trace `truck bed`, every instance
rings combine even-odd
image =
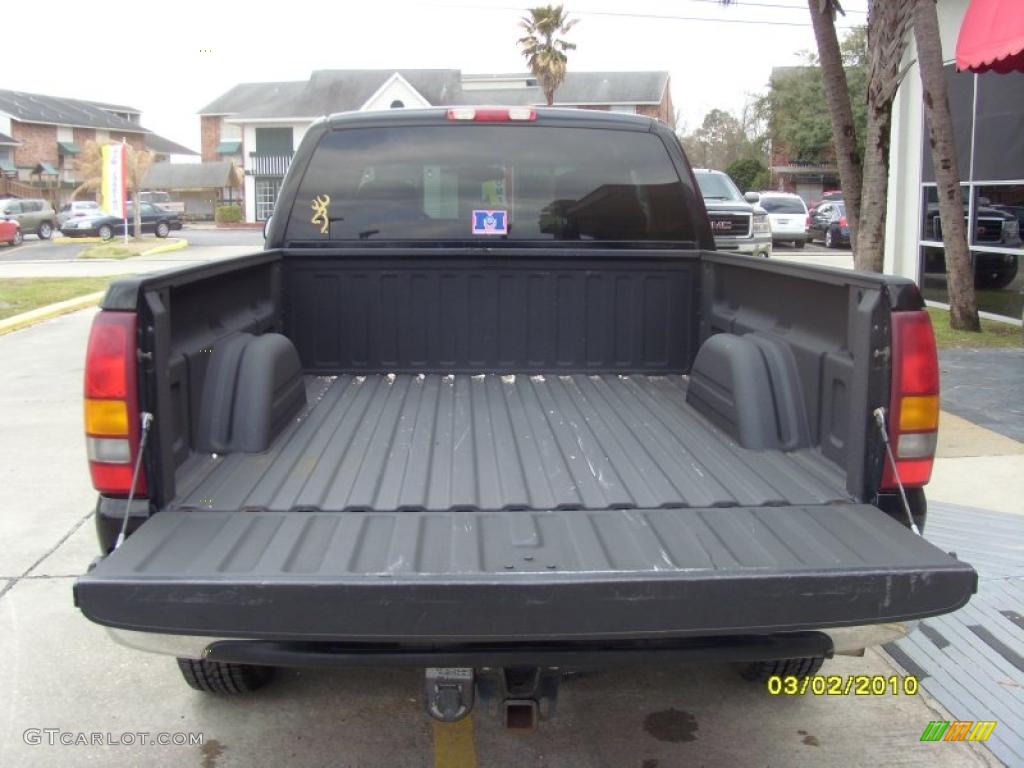
[[[223,511],[252,510],[376,511],[543,510],[817,505],[849,501],[841,471],[812,449],[791,452],[746,450],[686,404],[686,376],[604,375],[400,375],[306,377],[309,405],[264,454],[194,455],[182,470],[173,508]]]

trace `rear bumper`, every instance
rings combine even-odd
[[[660,640],[735,635],[764,635],[906,621],[949,612],[963,606],[977,588],[974,570],[915,535],[875,507],[854,504],[804,507],[523,512],[233,512],[166,510],[158,513],[74,586],[76,603],[90,620],[110,627],[162,634],[294,642],[455,644],[489,642],[574,642]]]
[[[595,643],[520,643],[432,646],[305,642],[279,642],[259,640],[166,635],[114,629],[107,630],[114,641],[127,648],[176,657],[286,667],[323,667],[394,666],[406,667],[557,666],[623,665],[680,662],[726,662],[759,661],[810,656],[857,655],[867,648],[902,639],[915,629],[917,622],[898,622],[886,624],[824,629],[818,631],[764,635],[710,636],[670,641]]]

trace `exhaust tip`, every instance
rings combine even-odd
[[[535,730],[537,726],[538,716],[538,705],[536,701],[531,699],[509,699],[504,702],[505,714],[505,723],[506,729],[511,731],[528,732]]]

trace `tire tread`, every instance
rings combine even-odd
[[[273,677],[273,668],[250,665],[200,660],[178,657],[177,662],[185,682],[194,689],[204,692],[225,695],[237,695],[251,692],[265,685]]]

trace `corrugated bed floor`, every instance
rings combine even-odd
[[[955,551],[958,557],[974,566],[980,575],[978,593],[960,611],[922,621],[917,630],[904,639],[884,646],[887,652],[907,673],[917,675],[923,688],[941,703],[954,719],[998,722],[986,745],[1006,766],[1024,766],[1024,517],[935,502],[930,503],[924,537],[946,551]]]
[[[848,500],[841,471],[810,450],[790,453],[744,450],[686,405],[684,376],[552,375],[538,376],[349,375],[309,380],[310,405],[265,454],[194,457],[180,475],[177,507],[224,510],[251,509],[388,510],[642,508],[819,504]]]

